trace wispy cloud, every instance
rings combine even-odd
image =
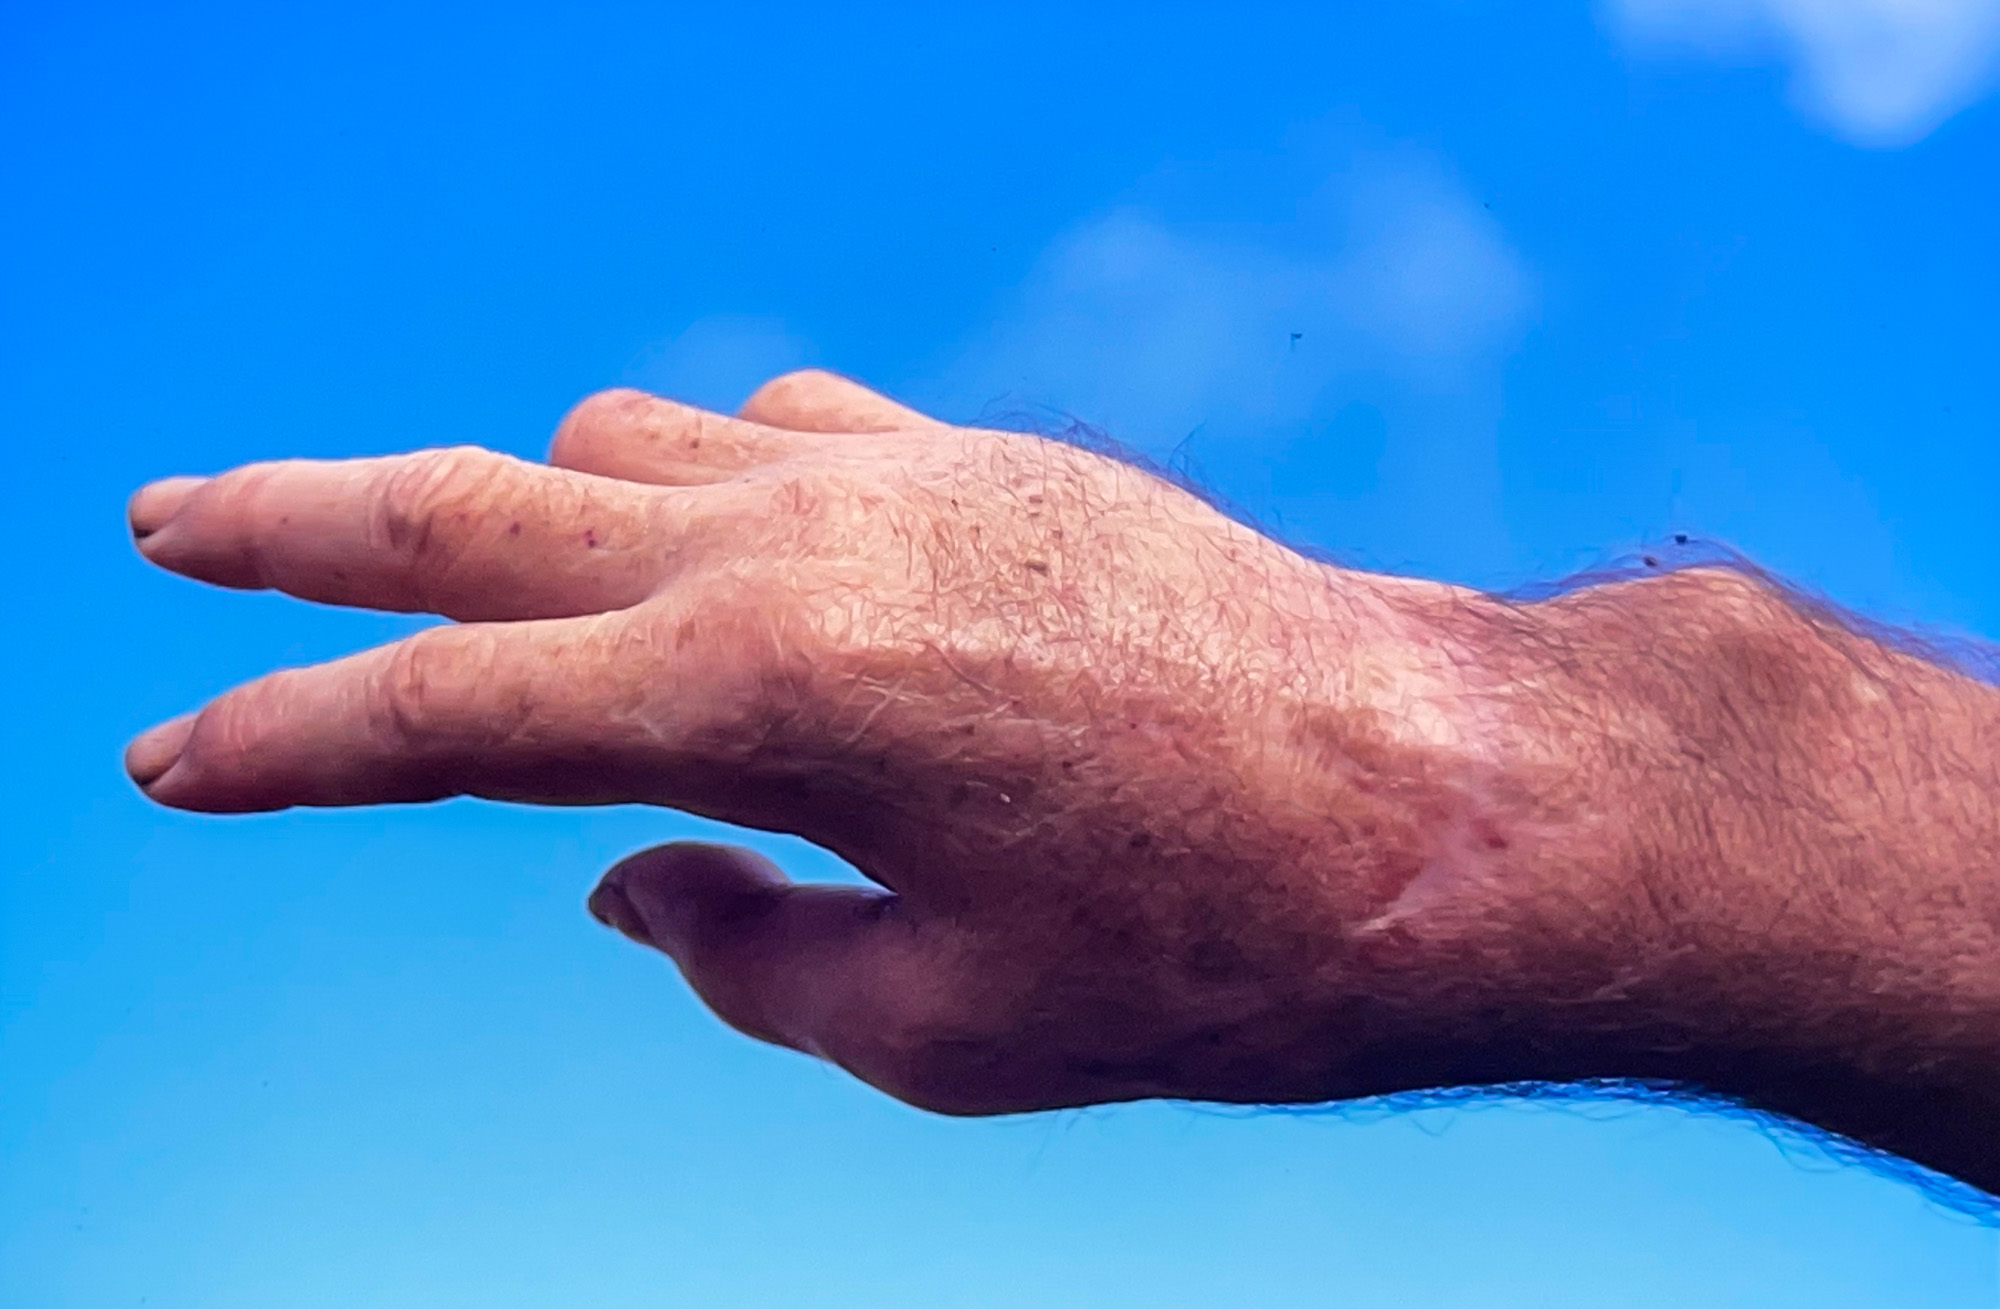
[[[1200,481],[1287,535],[1373,566],[1476,579],[1511,551],[1500,509],[1498,437],[1504,363],[1535,313],[1536,280],[1487,207],[1438,157],[1417,149],[1360,145],[1337,126],[1287,141],[1281,150],[1165,169],[1134,190],[1140,201],[1086,218],[1055,239],[984,327],[943,357],[908,398],[954,419],[1003,423],[1023,415],[1057,423],[1073,414],[1156,459],[1186,455]]]
[[[1079,224],[1052,243],[998,322],[942,370],[942,390],[959,405],[1044,406],[1086,416],[1144,448],[1172,444],[1198,427],[1278,429],[1305,421],[1337,378],[1360,371],[1435,378],[1492,358],[1517,338],[1532,303],[1531,278],[1489,214],[1426,155],[1396,152],[1342,172],[1301,200],[1294,217],[1276,225],[1218,227],[1181,223],[1139,208],[1113,211]]]
[[[1780,56],[1794,68],[1794,99],[1805,112],[1855,144],[1884,148],[1920,141],[1944,121],[2000,85],[2000,0],[1606,0],[1603,11],[1613,29],[1634,46],[1733,58]]]

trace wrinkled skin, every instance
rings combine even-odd
[[[465,794],[539,803],[647,802],[803,836],[846,857],[884,889],[796,886],[754,853],[686,842],[635,854],[610,871],[589,901],[599,919],[670,954],[722,1018],[752,1035],[826,1057],[894,1095],[942,1112],[985,1113],[1160,1095],[1278,1101],[1389,1089],[1399,1078],[1362,1068],[1391,1030],[1458,1021],[1423,1011],[1398,909],[1503,845],[1477,810],[1473,762],[1492,753],[1432,619],[1458,599],[1449,587],[1341,572],[1307,560],[1147,473],[1065,443],[940,424],[841,378],[804,372],[770,382],[732,419],[629,391],[591,397],[562,423],[546,467],[467,447],[328,464],[293,460],[154,484],[133,499],[132,529],[152,562],[208,582],[461,620],[344,660],[267,676],[135,741],[127,766],[155,801],[209,812],[423,800]]]

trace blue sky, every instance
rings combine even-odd
[[[1510,588],[1657,547],[1677,531],[1724,543],[1881,620],[2000,637],[1996,523],[2000,5],[1991,0],[1708,0],[1221,7],[113,6],[16,0],[0,10],[0,375],[12,473],[11,832],[0,875],[0,1305],[13,1306],[1012,1306],[1990,1306],[2000,1299],[2000,1239],[1891,1178],[1840,1166],[1746,1124],[1667,1108],[1501,1105],[1417,1114],[1249,1115],[1158,1104],[981,1123],[932,1119],[718,1027],[663,964],[595,925],[581,903],[600,870],[633,847],[715,828],[668,812],[532,811],[463,801],[391,811],[201,818],[149,808],[117,768],[126,736],[249,675],[383,641],[418,622],[206,589],[144,568],[122,534],[122,500],[143,479],[280,455],[340,456],[469,441],[532,456],[576,397],[621,382],[727,406],[771,371],[816,362],[958,419],[1087,418],[1155,458],[1174,456],[1287,537],[1363,565]],[[754,836],[798,876],[845,875],[820,851]]]

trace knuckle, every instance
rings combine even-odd
[[[497,482],[508,474],[512,462],[499,454],[473,446],[459,446],[421,452],[392,462],[384,475],[376,498],[377,532],[382,545],[414,564],[430,564],[455,552],[469,534],[469,528],[492,507]]]
[[[184,770],[207,773],[226,773],[236,768],[250,753],[252,746],[252,725],[264,719],[274,684],[281,673],[231,690],[204,707],[195,719],[179,757],[180,765]]]
[[[493,727],[480,712],[472,691],[486,683],[491,662],[490,638],[471,629],[445,628],[416,634],[393,647],[375,687],[374,721],[378,736],[404,747],[446,749],[478,743],[493,736]]]
[[[181,765],[188,771],[210,777],[255,776],[264,769],[274,751],[281,751],[285,725],[295,721],[302,698],[300,670],[281,670],[233,688],[207,704],[195,718],[180,754]]]
[[[681,419],[675,426],[678,430],[673,433],[677,440],[678,452],[690,460],[696,459],[705,445],[712,451],[729,446],[732,442],[734,424],[720,416],[699,408],[690,408],[675,416]]]
[[[248,464],[222,473],[193,493],[182,515],[209,528],[225,527],[240,544],[254,549],[263,546],[262,529],[283,512],[284,486],[288,475],[301,467],[300,461],[274,460]]]
[[[628,626],[622,639],[636,643],[647,660],[665,659],[702,683],[704,694],[686,699],[679,710],[711,749],[727,755],[734,748],[753,753],[774,730],[797,716],[818,679],[819,649],[803,638],[802,604],[784,592],[757,598],[745,593],[756,584],[725,577],[690,579],[674,604],[656,607]]]

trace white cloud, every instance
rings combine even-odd
[[[1604,10],[1613,28],[1634,45],[1687,50],[1725,58],[1779,54],[1795,69],[1794,96],[1801,108],[1853,143],[1877,147],[1910,145],[2000,84],[2000,0],[1608,0]]]
[[[1517,338],[1532,302],[1530,278],[1488,213],[1426,157],[1410,153],[1368,160],[1324,185],[1300,207],[1304,217],[1277,226],[1217,232],[1130,209],[1082,223],[1052,244],[999,324],[943,370],[942,400],[963,417],[983,406],[1043,406],[1089,418],[1142,448],[1167,448],[1199,426],[1272,430],[1304,423],[1336,378],[1363,370],[1436,379],[1493,357]]]
[[[1136,188],[1160,204],[1122,206],[1078,223],[1051,242],[987,321],[905,378],[879,378],[910,404],[955,421],[1081,418],[1157,459],[1200,431],[1189,452],[1214,489],[1310,539],[1341,543],[1375,565],[1471,578],[1508,548],[1500,510],[1496,437],[1503,359],[1520,338],[1534,306],[1533,279],[1487,209],[1424,152],[1359,148],[1339,128],[1307,133],[1267,153],[1163,170]],[[732,316],[703,319],[638,356],[624,380],[699,404],[728,409],[771,374],[818,361],[810,344],[775,320]],[[1211,215],[1247,195],[1231,223]]]

